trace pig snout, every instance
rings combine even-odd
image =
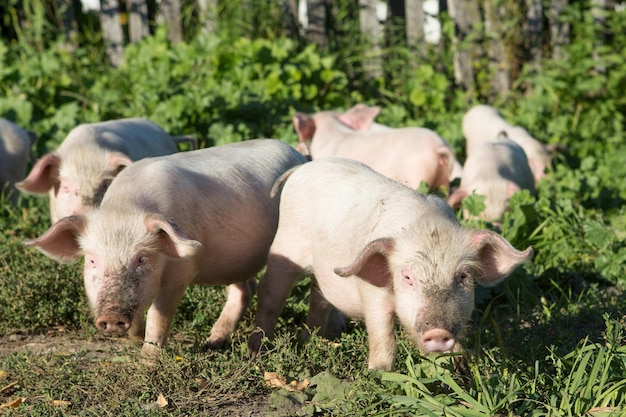
[[[131,322],[128,318],[121,314],[113,312],[109,312],[101,315],[96,321],[96,327],[101,331],[105,333],[118,334],[122,334],[127,332],[131,326]]]
[[[426,331],[421,338],[421,344],[425,352],[429,353],[438,352],[450,352],[456,343],[455,336],[447,330],[440,328],[434,328]]]

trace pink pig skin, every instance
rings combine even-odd
[[[528,189],[533,196],[535,192],[534,177],[523,149],[517,144],[508,138],[502,131],[494,140],[482,142],[473,146],[471,151],[465,163],[459,188],[454,191],[447,200],[452,208],[460,207],[462,200],[473,193],[484,195],[486,208],[479,216],[481,220],[496,222],[500,221],[504,213],[508,208],[508,201],[514,193],[522,189]],[[468,212],[463,212],[464,217],[468,218]]]
[[[15,203],[19,195],[14,185],[26,177],[27,165],[29,160],[31,147],[33,141],[29,132],[7,119],[0,117],[0,192],[4,192],[8,193],[9,201]]]
[[[299,150],[305,154],[309,152],[312,159],[318,159],[332,156],[353,159],[366,164],[380,173],[414,189],[418,188],[421,181],[425,181],[431,190],[444,186],[448,186],[451,179],[453,170],[458,165],[454,154],[447,142],[432,130],[418,127],[394,128],[372,122],[381,109],[360,104],[343,113],[324,111],[309,115],[298,113],[293,118],[294,125],[300,139]]]
[[[61,262],[85,259],[84,271],[85,287],[99,329],[107,333],[130,333],[132,339],[144,340],[142,351],[148,355],[156,354],[166,343],[175,312],[186,288],[191,284],[228,285],[227,302],[208,339],[209,346],[224,343],[235,328],[255,289],[255,275],[265,264],[278,221],[278,197],[270,197],[270,189],[279,176],[291,167],[305,162],[305,158],[288,145],[277,140],[261,139],[153,158],[147,158],[132,164],[118,175],[105,195],[100,207],[85,214],[63,218],[40,237],[24,243]],[[147,309],[144,334],[143,313]]]
[[[121,170],[135,161],[146,157],[167,155],[178,151],[177,143],[188,141],[192,149],[197,148],[197,140],[192,136],[171,137],[160,127],[149,120],[137,118],[128,118],[80,125],[73,129],[55,151],[46,154],[38,160],[27,177],[17,184],[17,188],[26,193],[39,194],[49,193],[51,217],[53,223],[66,216],[83,213],[87,210],[98,206],[111,181]]]
[[[494,140],[500,132],[505,132],[508,137],[522,148],[527,156],[529,165],[533,173],[535,183],[545,176],[545,168],[550,165],[555,146],[551,145],[546,145],[533,138],[527,130],[521,127],[509,124],[495,108],[487,105],[477,105],[469,110],[464,116],[462,124],[462,130],[467,142],[466,151],[466,155],[471,155],[474,148],[483,142]]]
[[[364,320],[369,340],[369,368],[392,370],[396,349],[393,321],[398,320],[424,352],[460,350],[458,340],[463,334],[474,305],[474,280],[484,285],[492,285],[504,279],[519,265],[532,257],[532,247],[522,252],[515,249],[502,236],[487,230],[471,230],[462,228],[449,206],[438,197],[422,195],[377,173],[360,162],[341,158],[324,158],[310,162],[285,174],[278,182],[284,182],[281,197],[278,229],[270,250],[266,272],[258,287],[257,330],[249,337],[248,347],[251,355],[259,350],[264,336],[270,337],[292,286],[302,276],[312,273],[327,305],[316,300],[315,311],[309,311],[308,325],[315,326],[324,323],[329,303],[348,316]]]

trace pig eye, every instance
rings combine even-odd
[[[403,271],[403,278],[406,283],[411,286],[415,285],[414,284],[414,280],[411,274],[410,273],[405,271],[404,273]]]
[[[455,283],[459,285],[462,285],[466,283],[470,277],[469,273],[466,271],[460,271],[455,274]]]

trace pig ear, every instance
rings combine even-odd
[[[163,251],[166,256],[173,258],[188,258],[197,254],[200,250],[202,246],[200,242],[190,239],[180,230],[176,224],[162,216],[157,214],[148,216],[146,220],[146,226],[151,233],[157,233],[162,232],[164,244]]]
[[[447,201],[451,208],[456,209],[460,207],[463,199],[468,196],[468,191],[462,188],[458,188],[449,196]]]
[[[334,268],[334,272],[338,275],[344,277],[355,275],[376,286],[381,287],[385,286],[391,281],[391,275],[389,271],[387,259],[389,255],[393,252],[395,244],[393,239],[389,238],[381,238],[370,242],[366,245],[353,263],[345,267]]]
[[[528,247],[525,251],[520,251],[513,247],[508,241],[498,234],[489,230],[471,231],[470,238],[471,244],[479,250],[479,260],[482,267],[481,275],[476,280],[483,285],[492,285],[501,281],[509,275],[521,264],[531,259],[533,255],[533,247]]]
[[[448,147],[442,145],[437,148],[437,152],[438,162],[439,166],[444,167],[447,177],[449,177],[453,170],[454,166],[455,157],[452,150]]]
[[[20,182],[16,183],[16,187],[20,190],[24,192],[36,194],[45,194],[55,185],[58,180],[58,170],[61,160],[59,155],[55,153],[48,153],[37,161],[26,178]]]
[[[77,215],[63,218],[54,224],[40,237],[32,240],[23,241],[24,246],[31,246],[36,248],[49,257],[60,262],[69,262],[78,260],[82,255],[80,247],[78,243],[78,238],[84,230],[86,221],[84,216]]]
[[[354,130],[360,131],[364,131],[368,130],[381,110],[381,108],[377,106],[372,106],[372,107],[362,104],[357,104],[342,114],[337,117],[340,121]]]
[[[304,142],[313,138],[316,128],[314,119],[310,116],[303,113],[297,112],[293,118],[293,123],[296,131],[301,142]]]
[[[130,165],[133,161],[129,157],[124,154],[120,152],[114,152],[109,155],[108,159],[109,165],[114,171],[118,172]]]

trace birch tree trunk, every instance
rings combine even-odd
[[[544,28],[543,23],[543,11],[542,0],[526,0],[527,7],[526,22],[524,30],[526,36],[525,49],[528,51],[529,59],[533,68],[537,70],[541,67],[541,63],[543,56],[543,32]]]
[[[281,5],[283,13],[283,26],[287,37],[298,38],[300,34],[300,25],[298,21],[298,0],[283,0]],[[306,5],[305,0],[299,0],[305,5]]]
[[[510,77],[511,71],[511,66],[506,54],[505,45],[503,22],[508,22],[509,18],[500,0],[487,0],[485,3],[485,29],[487,37],[489,65],[489,71],[491,75],[491,93],[502,94],[508,92],[511,86],[511,81]]]
[[[474,71],[472,67],[472,63],[476,53],[476,44],[467,42],[466,39],[472,30],[475,24],[480,21],[480,16],[477,2],[470,0],[448,0],[448,7],[449,13],[455,24],[455,35],[453,39],[453,47],[454,53],[453,58],[455,81],[457,84],[462,86],[467,90],[475,90],[475,82]]]
[[[405,0],[406,31],[406,37],[407,45],[412,48],[418,46],[420,42],[424,42],[425,34],[424,30],[425,14],[424,16],[423,0]]]
[[[67,50],[73,51],[78,45],[78,28],[73,0],[60,0],[58,3],[58,12],[60,16],[62,26],[61,31],[67,36],[63,46]]]
[[[564,59],[566,56],[562,49],[564,45],[570,44],[570,28],[569,24],[565,23],[560,20],[560,17],[563,13],[569,0],[551,0],[549,5],[548,16],[550,27],[550,36],[552,48],[552,57],[556,59]]]
[[[371,46],[368,53],[364,56],[364,64],[366,75],[370,78],[382,76],[382,63],[381,46],[383,39],[383,27],[378,20],[376,6],[378,0],[359,0],[359,17],[361,33],[364,38]]]
[[[321,47],[325,47],[328,43],[327,20],[327,7],[326,0],[299,0],[307,2],[307,10],[308,24],[305,33],[305,38]]]
[[[149,28],[148,7],[145,0],[128,0],[129,18],[129,40],[133,43],[137,42],[149,35]]]
[[[167,26],[168,38],[172,43],[180,43],[183,39],[181,13],[181,0],[161,0],[159,6],[157,20],[159,23],[163,23]]]
[[[592,55],[596,63],[593,68],[600,73],[606,73],[606,67],[597,62],[600,57],[598,50],[600,48],[606,43],[606,16],[607,4],[606,0],[591,0],[591,11],[594,22],[594,30],[595,34],[594,49]]]
[[[218,4],[218,0],[198,0],[198,4],[201,14],[200,21],[204,32],[214,33],[218,30],[217,18]]]
[[[118,0],[100,0],[101,9],[100,11],[99,18],[105,44],[105,51],[111,65],[118,67],[123,61],[123,43],[124,41],[122,29],[120,21],[120,16]]]

